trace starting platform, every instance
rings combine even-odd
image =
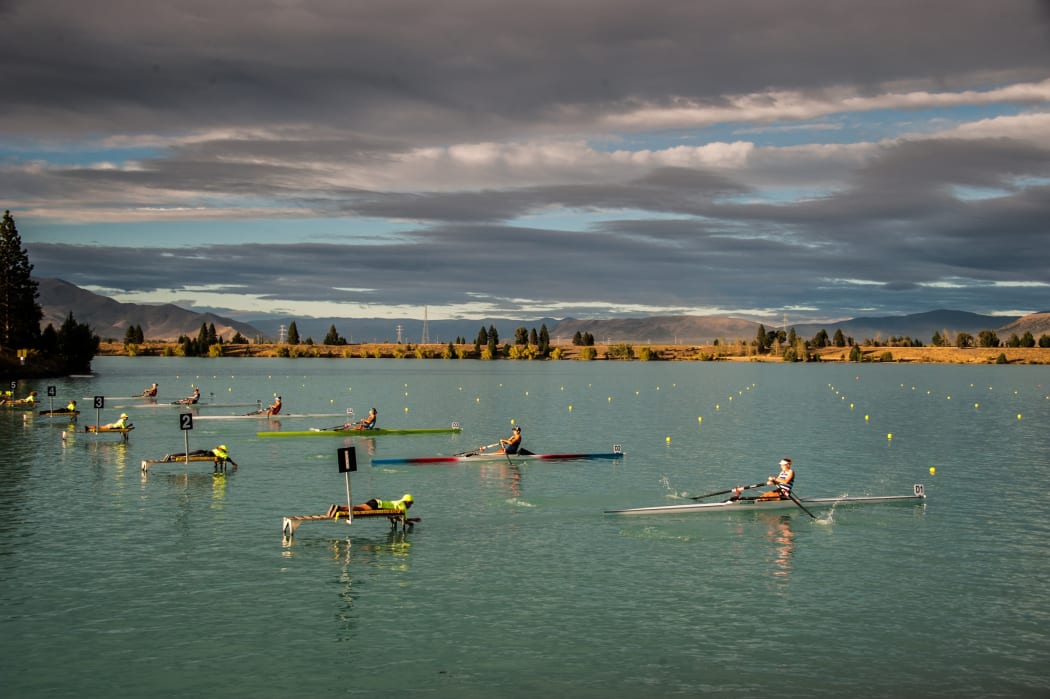
[[[124,441],[128,441],[129,437],[129,432],[135,428],[132,424],[124,428],[113,428],[104,426],[88,425],[84,425],[84,432],[89,433],[96,433],[100,434],[105,433],[109,433],[120,434]]]
[[[142,473],[147,473],[152,465],[160,463],[174,463],[201,462],[212,462],[214,466],[214,472],[218,473],[222,473],[226,472],[229,461],[213,455],[202,455],[192,454],[188,456],[182,455],[166,455],[163,459],[142,460],[141,465],[141,469]]]
[[[347,522],[350,518],[347,506],[341,506],[332,504],[326,514],[285,516],[282,521],[282,531],[285,536],[290,537],[294,536],[295,531],[302,522],[316,521]],[[352,515],[353,520],[365,518],[385,518],[391,523],[391,530],[399,527],[404,531],[420,521],[420,517],[408,517],[406,513],[396,510],[353,510]]]

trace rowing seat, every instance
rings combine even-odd
[[[325,515],[308,515],[284,516],[282,523],[282,532],[289,537],[293,536],[296,529],[301,523],[308,521],[319,521],[326,520],[336,522],[341,520],[346,521],[349,514],[347,506],[341,506],[332,504]],[[353,519],[383,517],[390,521],[392,530],[400,525],[403,532],[421,519],[414,517],[410,518],[403,512],[396,510],[353,510]]]

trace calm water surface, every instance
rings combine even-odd
[[[56,405],[75,397],[84,409],[78,427],[97,421],[91,398],[105,395],[104,423],[126,410],[136,427],[127,443],[19,410],[0,409],[0,695],[7,697],[256,697],[361,696],[393,691],[419,697],[647,696],[832,697],[1044,697],[1050,694],[1050,498],[1050,366],[799,366],[707,363],[501,362],[392,360],[97,358],[94,376],[19,384],[18,393],[56,386]],[[605,515],[607,509],[683,502],[683,498],[765,479],[782,455],[794,458],[800,495],[902,495],[924,482],[928,503],[819,511],[816,522],[800,511],[634,518]],[[304,523],[291,541],[281,536],[282,515],[320,513],[347,498],[336,449],[355,445],[361,470],[351,475],[353,501],[413,493],[421,523],[407,533],[391,532],[386,522]],[[250,411],[233,403],[269,402],[276,391],[290,413],[379,412],[381,427],[442,427],[459,420],[463,434],[341,438],[261,438],[255,432],[335,425],[341,417],[206,420]],[[537,452],[606,451],[621,443],[624,461],[371,467],[370,458],[453,453],[507,436],[513,424],[523,425],[525,447]],[[182,450],[187,439],[191,449],[226,444],[240,467],[216,478],[210,464],[157,464],[144,476],[139,462]],[[200,385],[205,401],[189,431],[180,430],[179,409],[126,398],[158,381],[162,405]]]

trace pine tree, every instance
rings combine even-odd
[[[337,331],[336,327],[333,323],[323,341],[323,344],[330,345],[343,345],[347,344],[346,339],[340,336]]]
[[[550,339],[549,332],[545,324],[542,324],[540,330],[538,343],[540,355],[544,357],[548,356],[550,352]]]
[[[499,337],[497,331],[494,325],[490,325],[488,331],[488,343],[487,347],[491,356],[494,358],[497,356]]]
[[[298,345],[300,341],[299,333],[295,322],[292,321],[289,327],[287,340],[287,344],[294,345]]]
[[[101,341],[99,337],[92,332],[90,326],[76,322],[71,311],[58,332],[58,354],[65,364],[67,369],[72,373],[83,373],[90,372],[91,361],[97,352]]]
[[[43,311],[37,302],[38,294],[38,283],[31,278],[33,268],[24,249],[13,218],[9,210],[4,212],[0,230],[0,346],[10,349],[37,348],[40,337],[40,322],[43,316]]]

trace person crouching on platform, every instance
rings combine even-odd
[[[412,495],[405,493],[401,499],[393,501],[374,499],[370,499],[364,503],[353,506],[353,512],[382,511],[393,511],[399,513],[403,516],[407,514],[407,510],[412,507],[414,500]],[[342,505],[343,506],[332,504],[326,514],[329,518],[337,518],[348,515],[348,506]]]

